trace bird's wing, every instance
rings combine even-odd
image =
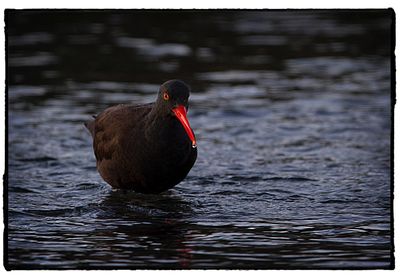
[[[140,118],[151,110],[151,104],[137,106],[135,105],[119,105],[108,108],[98,115],[94,121],[93,134],[94,141],[93,142],[94,152],[98,162],[104,159],[110,159],[113,155],[123,151],[124,149],[120,148],[120,142],[123,136],[129,135],[130,131],[132,131]]]

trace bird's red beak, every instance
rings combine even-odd
[[[197,147],[195,136],[191,128],[186,114],[187,114],[186,109],[183,105],[180,105],[172,109],[175,115],[181,123],[183,126],[192,143],[192,147],[195,148]]]

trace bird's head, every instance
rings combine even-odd
[[[187,118],[188,103],[188,99],[190,94],[190,90],[189,86],[180,80],[169,80],[161,85],[159,90],[158,101],[163,107],[163,109],[168,111],[180,121],[192,143],[192,147],[194,148],[197,146],[195,136]]]

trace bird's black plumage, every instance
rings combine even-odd
[[[144,105],[122,104],[108,108],[101,113],[92,120],[85,123],[93,138],[93,147],[97,162],[97,168],[103,179],[115,188],[130,189],[144,193],[159,193],[173,187],[184,179],[194,164],[197,157],[197,151],[192,130],[186,129],[174,113],[178,106],[185,111],[188,107],[189,88],[184,82],[177,80],[171,80],[161,85],[156,102]],[[189,138],[191,131],[193,138]]]

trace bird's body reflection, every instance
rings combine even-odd
[[[160,267],[181,268],[190,267],[191,249],[188,245],[188,225],[187,221],[193,212],[190,202],[183,199],[173,191],[169,191],[159,195],[155,195],[139,194],[131,191],[113,190],[98,205],[98,209],[96,220],[102,221],[92,235],[97,235],[96,243],[98,248],[107,248],[110,253],[110,261],[115,262],[120,259],[124,259],[125,264],[134,268],[139,267],[143,268],[148,267]],[[148,259],[148,263],[143,259],[145,255]],[[168,258],[166,258],[166,252],[168,252]],[[115,265],[110,262],[110,266]]]

